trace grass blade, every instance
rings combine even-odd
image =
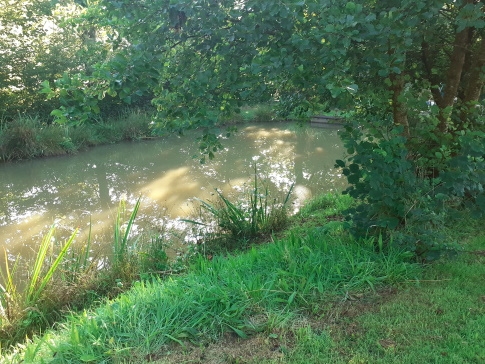
[[[78,229],[76,229],[64,245],[53,263],[49,268],[46,274],[42,278],[39,285],[35,290],[31,291],[29,296],[27,296],[27,302],[29,303],[36,302],[49,282],[56,271],[60,263],[66,254],[71,245],[78,233]]]
[[[28,287],[25,299],[28,306],[32,302],[31,298],[34,296],[34,292],[38,283],[40,276],[45,260],[49,246],[55,231],[55,225],[52,225],[47,234],[43,238],[41,245],[37,254],[33,269],[31,278],[28,283]]]

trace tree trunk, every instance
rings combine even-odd
[[[453,106],[455,98],[457,97],[459,87],[466,56],[467,50],[470,44],[470,28],[466,28],[456,34],[453,44],[453,50],[450,59],[443,96],[439,101],[435,100],[436,103],[440,109],[438,117],[440,122],[439,125],[439,130],[442,132],[446,132],[447,128],[447,123],[450,113],[449,107]]]
[[[470,77],[467,87],[465,91],[465,96],[463,102],[466,104],[472,102],[478,101],[481,94],[481,92],[485,79],[485,72],[482,70],[485,65],[485,38],[482,38],[478,49],[473,58],[471,70]]]
[[[404,126],[404,136],[409,137],[410,135],[409,125],[408,121],[407,112],[405,105],[400,99],[400,97],[403,92],[405,83],[402,75],[391,74],[390,79],[392,83],[391,87],[392,97],[393,120],[396,125]]]

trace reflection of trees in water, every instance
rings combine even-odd
[[[46,231],[56,218],[66,216],[62,222],[68,235],[69,229],[79,225],[86,231],[90,215],[93,214],[93,226],[105,226],[95,232],[101,241],[103,237],[102,229],[111,231],[114,213],[120,198],[124,195],[131,205],[142,193],[142,205],[138,220],[140,224],[161,219],[166,215],[175,217],[182,210],[189,212],[188,199],[196,196],[206,198],[214,188],[230,188],[238,183],[251,183],[253,157],[259,156],[257,163],[261,177],[267,176],[268,187],[284,195],[293,183],[315,189],[320,189],[330,185],[331,179],[329,172],[341,152],[332,147],[338,142],[338,137],[305,131],[289,132],[280,125],[266,124],[249,128],[223,142],[227,149],[216,154],[216,159],[200,166],[192,157],[198,150],[193,136],[149,142],[129,143],[99,147],[74,156],[47,159],[2,166],[3,170],[0,174],[0,188],[4,189],[0,195],[0,245],[5,245],[6,236],[11,236],[18,248],[28,250],[33,241],[39,241],[41,232]],[[10,241],[9,248],[13,248]]]

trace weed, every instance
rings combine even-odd
[[[122,265],[127,258],[130,234],[137,214],[140,206],[140,197],[137,201],[133,210],[131,213],[127,223],[123,225],[124,216],[126,213],[126,202],[123,200],[121,200],[119,206],[114,226],[114,237],[113,241],[114,265]]]
[[[156,236],[158,237],[152,237],[150,242],[146,248],[139,253],[140,267],[140,273],[143,278],[147,278],[153,275],[158,275],[169,270],[170,268],[170,264],[165,249],[167,245],[165,241],[162,237]]]
[[[12,121],[0,120],[0,161],[6,161],[37,158],[36,157],[52,156],[75,152],[81,148],[88,147],[103,143],[112,143],[124,140],[136,140],[151,136],[150,122],[151,118],[150,113],[139,109],[122,111],[117,119],[111,119],[105,122],[101,120],[97,123],[74,126],[68,126],[50,123],[36,116],[24,116],[20,115]]]
[[[67,133],[66,131],[67,136],[74,146],[78,149],[94,146],[100,143],[99,137],[96,133],[94,128],[87,125],[80,125],[78,126],[65,126]]]
[[[208,218],[202,214],[202,219],[207,218],[208,222],[203,222],[192,220],[184,220],[184,221],[207,228],[203,232],[206,242],[215,246],[219,245],[223,248],[230,249],[234,247],[241,247],[251,241],[256,241],[269,235],[285,228],[288,222],[288,212],[287,210],[293,186],[292,185],[281,203],[272,197],[268,189],[258,175],[256,164],[254,168],[255,173],[252,188],[246,195],[242,201],[232,202],[218,190],[216,188],[216,193],[218,199],[216,203],[212,203],[198,199],[195,199],[200,202],[202,210],[208,214]]]
[[[40,329],[44,329],[60,318],[67,307],[74,309],[83,309],[102,298],[115,296],[131,287],[132,283],[140,278],[150,278],[170,269],[167,256],[164,250],[163,239],[153,238],[144,244],[140,243],[142,236],[133,236],[134,222],[140,206],[138,199],[131,213],[127,212],[125,201],[121,201],[116,216],[112,246],[112,254],[106,257],[91,256],[91,233],[89,233],[86,243],[76,250],[71,248],[76,232],[60,247],[58,254],[54,254],[53,246],[55,227],[52,227],[43,239],[33,263],[21,262],[18,256],[13,263],[9,264],[6,251],[5,256],[6,265],[0,271],[0,277],[4,283],[0,287],[0,340],[3,345],[7,346],[23,340]],[[24,276],[28,277],[27,283]],[[31,269],[25,269],[30,265]]]

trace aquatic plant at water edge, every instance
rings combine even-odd
[[[126,259],[129,240],[130,234],[137,214],[140,206],[140,197],[135,204],[134,208],[130,215],[125,227],[124,228],[123,219],[126,212],[126,202],[123,200],[120,201],[118,209],[114,226],[113,252],[114,256],[114,264],[121,264]]]
[[[233,243],[245,243],[252,239],[258,239],[272,233],[283,229],[288,224],[288,213],[287,208],[293,188],[293,184],[281,202],[272,196],[268,188],[258,175],[256,165],[254,168],[254,179],[251,190],[244,195],[240,201],[233,202],[220,191],[216,189],[217,201],[213,203],[199,199],[194,199],[199,202],[202,209],[206,214],[202,213],[202,221],[198,221],[187,219],[182,220],[190,223],[201,226],[206,228],[204,232],[205,238],[212,240],[227,240],[223,245],[229,246]],[[215,226],[210,222],[215,221]]]
[[[52,280],[75,238],[78,232],[77,228],[62,246],[56,258],[52,261],[48,255],[49,248],[50,248],[55,230],[53,225],[44,237],[37,253],[36,258],[31,270],[27,272],[27,281],[24,289],[22,291],[19,287],[21,280],[18,276],[20,264],[19,263],[20,258],[18,256],[10,269],[7,253],[5,250],[5,267],[0,269],[0,273],[4,286],[0,285],[0,309],[1,331],[5,331],[6,327],[14,327],[18,325],[35,326],[36,322],[35,316],[39,319],[46,320],[42,314],[42,307],[44,296],[47,290],[48,285]],[[14,332],[11,335],[15,336],[18,334]]]
[[[0,268],[0,277],[2,281],[0,285],[0,348],[21,342],[35,333],[48,327],[63,316],[68,308],[74,310],[84,309],[105,296],[114,297],[129,288],[133,282],[140,279],[152,279],[153,275],[160,276],[171,268],[165,249],[164,238],[156,237],[146,240],[144,235],[138,234],[133,238],[134,221],[140,206],[140,198],[136,203],[133,210],[128,215],[125,201],[121,201],[115,218],[113,240],[110,241],[112,252],[106,256],[95,255],[91,248],[93,244],[90,225],[87,241],[78,247],[72,245],[78,229],[57,249],[53,248],[56,226],[52,226],[43,238],[34,262],[25,262],[18,256],[13,262],[9,262],[7,253],[5,250],[5,266]]]

